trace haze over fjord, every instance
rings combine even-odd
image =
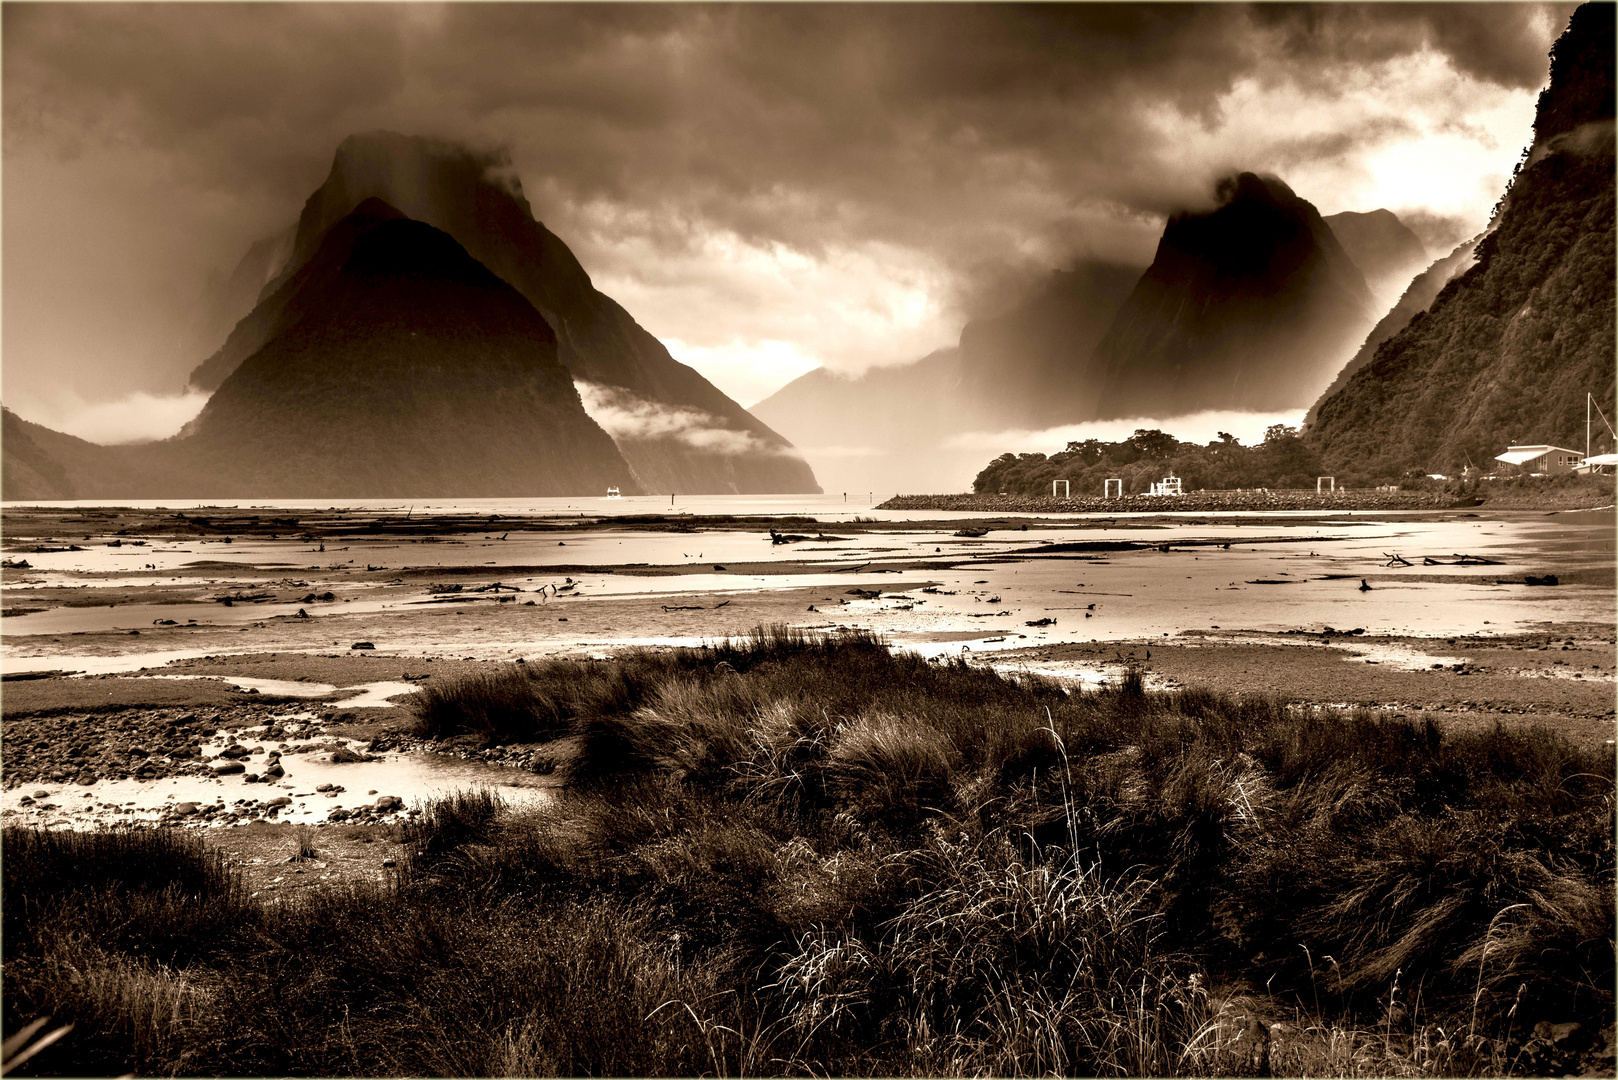
[[[816,364],[843,373],[910,361],[955,341],[965,321],[1021,302],[1052,269],[1093,258],[1146,266],[1169,212],[1208,204],[1216,177],[1241,169],[1275,173],[1325,214],[1390,208],[1437,254],[1479,229],[1516,159],[1566,6],[1323,7],[848,7],[472,6],[5,8],[6,400],[29,417],[68,428],[77,404],[174,391],[217,343],[186,340],[187,311],[209,273],[227,273],[249,244],[281,227],[320,180],[335,145],[351,132],[383,126],[506,148],[538,217],[572,247],[598,287],[723,390],[748,405]]]

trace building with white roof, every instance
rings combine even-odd
[[[1509,446],[1506,453],[1495,456],[1495,460],[1529,474],[1555,474],[1572,472],[1584,461],[1584,455],[1579,451],[1544,444],[1536,445],[1519,445]]]

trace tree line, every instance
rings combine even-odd
[[[980,472],[972,487],[975,493],[1049,494],[1053,480],[1070,480],[1073,494],[1102,494],[1105,479],[1121,478],[1125,494],[1142,493],[1170,473],[1181,478],[1184,490],[1226,490],[1236,488],[1313,488],[1322,470],[1318,456],[1293,426],[1270,425],[1261,444],[1247,447],[1226,431],[1205,445],[1183,441],[1159,429],[1137,429],[1132,436],[1116,443],[1093,439],[1069,442],[1064,450],[1048,456],[1042,453],[1002,454]]]

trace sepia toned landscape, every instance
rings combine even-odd
[[[1618,596],[1614,463],[1614,5],[366,5],[5,6],[6,402],[0,439],[0,794],[6,1075],[411,1076],[1612,1076],[1615,1068]]]

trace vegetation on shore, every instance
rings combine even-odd
[[[1248,448],[1226,433],[1207,445],[1182,442],[1164,431],[1142,429],[1116,444],[1093,439],[1069,443],[1065,449],[1047,457],[1041,453],[1003,454],[983,469],[973,481],[973,496],[904,496],[906,508],[967,509],[962,500],[1007,497],[1038,500],[1039,509],[1066,500],[1091,510],[1119,505],[1103,496],[1107,479],[1121,479],[1124,496],[1147,499],[1152,484],[1171,474],[1180,478],[1185,495],[1176,499],[1188,509],[1386,509],[1486,505],[1502,508],[1578,508],[1612,504],[1614,488],[1612,476],[1573,476],[1434,479],[1420,472],[1354,471],[1335,474],[1336,490],[1316,493],[1316,478],[1332,474],[1296,429],[1274,424],[1261,444]],[[1068,481],[1072,500],[1053,499],[1053,481]]]
[[[417,710],[423,734],[477,733],[492,741],[557,741],[568,785],[552,808],[517,814],[483,791],[428,806],[393,884],[258,906],[191,833],[147,830],[71,835],[6,830],[4,867],[5,1031],[47,1014],[75,1030],[28,1062],[22,1072],[328,1075],[769,1074],[1476,1075],[1574,1070],[1589,1062],[1614,1014],[1614,761],[1540,730],[1445,734],[1431,724],[1188,691],[1146,694],[1137,677],[1095,693],[1069,693],[1052,682],[894,654],[868,634],[819,638],[779,628],[715,646],[593,663],[535,662],[424,694]]]
[[[1069,442],[1063,450],[1049,456],[1037,453],[1003,454],[986,466],[973,481],[974,493],[1050,494],[1052,480],[1068,479],[1077,494],[1102,494],[1105,479],[1122,479],[1124,494],[1141,494],[1170,472],[1182,478],[1185,490],[1229,490],[1241,488],[1314,488],[1316,477],[1323,474],[1320,463],[1295,428],[1273,424],[1260,444],[1249,448],[1227,432],[1206,445],[1182,441],[1158,429],[1140,429],[1127,439],[1111,443],[1096,439]]]

